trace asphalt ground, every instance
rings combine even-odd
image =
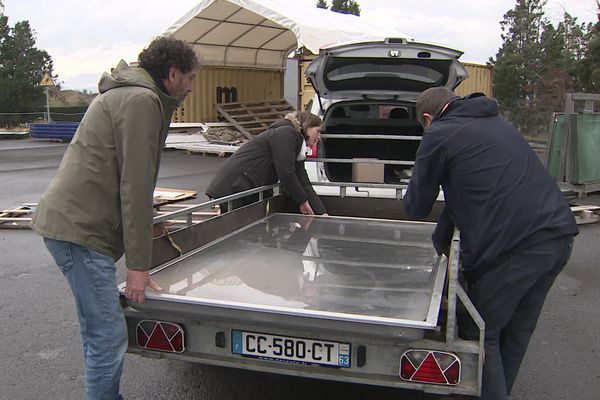
[[[40,237],[30,230],[0,229],[0,399],[83,399],[84,381],[80,340],[74,303],[65,280],[47,252]],[[600,397],[600,328],[600,270],[600,223],[581,226],[570,262],[559,276],[548,297],[513,392],[512,400],[559,399],[596,400]],[[261,399],[342,399],[347,400],[370,399],[433,399],[433,397],[409,391],[291,377],[157,359],[149,359],[127,354],[121,386],[125,399]],[[37,201],[55,174],[66,145],[29,140],[0,140],[0,209]],[[165,151],[157,185],[163,187],[195,190],[201,193],[224,160],[214,156],[204,156],[177,151]],[[579,201],[588,204],[600,204],[600,197],[591,197]],[[125,270],[119,262],[118,277],[122,282]]]

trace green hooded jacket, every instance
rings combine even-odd
[[[144,69],[129,66],[122,60],[111,74],[103,73],[99,83],[99,94],[90,105],[64,155],[56,176],[40,200],[32,221],[32,228],[44,237],[72,242],[112,257],[116,261],[125,253],[127,268],[135,270],[149,270],[151,263],[152,243],[153,193],[157,178],[161,155],[172,114],[178,104],[177,100],[164,93]]]

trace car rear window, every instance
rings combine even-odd
[[[328,62],[325,69],[325,84],[330,91],[353,90],[384,90],[421,92],[431,87],[442,86],[447,82],[449,69],[452,61],[446,60],[402,59],[360,58],[339,58],[331,57]]]

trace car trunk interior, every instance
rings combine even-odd
[[[379,101],[367,102],[363,100],[359,102],[340,102],[332,106],[324,119],[323,131],[324,137],[319,152],[319,157],[331,159],[357,159],[355,158],[414,162],[416,154],[420,141],[414,138],[403,139],[398,137],[422,136],[422,128],[416,118],[414,103],[402,102],[385,102]],[[329,180],[333,182],[353,182],[353,163],[325,162],[325,171]],[[409,178],[413,165],[400,165],[387,163],[384,168],[384,183],[393,184],[399,184]],[[397,136],[394,138],[374,138],[362,139],[341,137],[345,135],[360,135]]]

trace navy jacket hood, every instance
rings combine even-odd
[[[497,103],[494,99],[487,97],[481,93],[475,93],[465,97],[457,97],[450,101],[448,107],[440,112],[440,114],[433,121],[442,119],[448,116],[454,118],[480,118],[496,116],[498,115],[498,107]]]

